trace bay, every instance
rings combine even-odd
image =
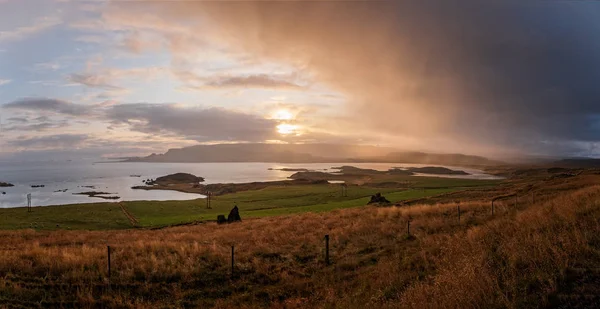
[[[107,163],[54,161],[52,162],[30,162],[24,163],[0,162],[0,181],[12,183],[15,187],[0,188],[0,208],[20,207],[27,206],[26,195],[32,193],[32,206],[41,206],[99,202],[111,202],[141,200],[190,200],[204,197],[203,195],[161,190],[148,191],[131,189],[132,186],[143,185],[143,181],[178,172],[189,173],[206,178],[204,183],[243,183],[248,182],[285,180],[295,172],[277,170],[284,168],[302,168],[332,172],[332,167],[346,165],[379,170],[387,170],[393,167],[421,167],[433,165],[390,163],[307,163],[297,164],[259,163]],[[444,166],[449,168],[464,170],[472,175],[436,175],[440,177],[487,179],[499,179],[476,169]],[[107,200],[75,194],[89,191],[107,192],[111,196],[120,196],[119,200]],[[32,188],[32,186],[43,185],[44,187]],[[142,177],[131,177],[136,174]]]

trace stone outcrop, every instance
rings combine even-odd
[[[241,221],[241,218],[239,213],[239,209],[236,205],[230,212],[227,218],[228,223],[236,222],[237,221]]]
[[[2,182],[0,182],[0,187],[13,187],[14,185],[10,183]]]
[[[217,219],[217,223],[219,224],[223,224],[227,223],[227,220],[225,216],[223,215],[218,215]]]
[[[370,205],[373,204],[388,205],[392,203],[379,193],[375,193],[377,194],[371,196],[371,200],[367,203]]]

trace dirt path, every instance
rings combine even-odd
[[[138,227],[139,222],[138,221],[131,213],[129,213],[122,202],[120,202],[118,203],[122,211],[129,221],[132,226],[134,227]]]

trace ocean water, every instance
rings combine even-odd
[[[190,200],[205,197],[202,195],[160,190],[147,191],[130,189],[132,186],[143,185],[143,180],[180,172],[189,173],[206,178],[204,183],[240,183],[258,181],[271,181],[288,179],[294,172],[275,170],[283,168],[303,168],[333,172],[332,167],[345,165],[382,170],[386,170],[392,167],[421,167],[427,165],[413,164],[385,163],[321,163],[299,164],[257,163],[105,163],[83,162],[42,162],[14,163],[0,162],[0,182],[10,182],[16,187],[0,188],[0,208],[19,207],[27,206],[26,195],[31,192],[33,206],[59,205],[81,203],[129,201],[136,200]],[[439,175],[442,177],[471,178],[482,179],[497,179],[497,177],[488,175],[477,169],[455,167],[448,168],[464,170],[472,175],[460,176]],[[109,196],[119,196],[120,200],[110,200],[73,194],[88,191],[110,192]],[[44,187],[32,188],[31,185],[44,185]],[[142,175],[134,178],[130,175]]]

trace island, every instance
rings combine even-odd
[[[278,168],[280,169],[274,168],[268,168],[268,170],[274,170],[290,172],[307,172],[311,170],[304,168]]]
[[[470,175],[470,174],[464,171],[460,170],[454,170],[442,167],[439,167],[430,166],[426,167],[420,167],[422,168],[414,167],[408,168],[405,170],[415,173],[427,174],[440,175]]]
[[[114,193],[103,192],[91,191],[88,192],[74,193],[72,194],[75,195],[86,195],[89,197],[93,197],[100,198],[108,200],[116,200],[121,198],[118,196],[103,196],[105,195],[109,195]]]
[[[0,187],[14,187],[14,185],[10,183],[4,182],[0,182]]]
[[[176,173],[156,178],[156,180],[146,181],[146,185],[160,185],[165,186],[183,184],[197,184],[206,180],[202,177],[199,177],[188,173]]]
[[[441,167],[404,168],[392,168],[386,171],[381,171],[351,166],[331,167],[332,172],[315,171],[302,168],[282,168],[278,170],[295,171],[288,180],[242,183],[232,183],[200,184],[206,179],[187,173],[178,173],[143,181],[144,185],[135,186],[131,189],[142,190],[170,190],[189,193],[220,195],[243,191],[258,190],[270,187],[279,186],[326,184],[332,182],[338,182],[350,185],[369,185],[375,187],[385,187],[408,188],[419,180],[410,178],[417,173],[426,174],[469,175],[463,171],[457,171]]]
[[[175,174],[159,177],[155,180],[143,182],[147,185],[131,187],[132,189],[141,190],[170,190],[189,193],[220,195],[242,191],[258,190],[274,186],[282,186],[320,184],[326,184],[327,180],[314,180],[304,179],[292,180],[272,181],[260,182],[238,183],[199,184],[206,179],[187,173],[177,173]]]
[[[361,185],[367,183],[391,182],[397,185],[396,181],[404,176],[413,176],[417,173],[423,174],[440,175],[470,175],[462,170],[452,170],[447,168],[430,166],[418,168],[414,167],[408,168],[401,168],[395,167],[386,171],[382,171],[371,169],[365,169],[352,166],[331,167],[331,169],[337,171],[332,173],[312,171],[304,172],[298,172],[291,175],[290,179],[322,180],[335,181],[343,181],[349,184],[356,184]]]

